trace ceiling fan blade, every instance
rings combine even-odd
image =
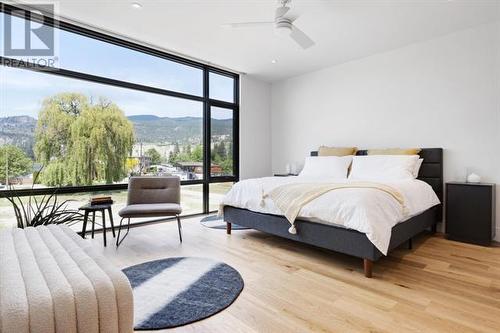
[[[276,7],[275,15],[275,19],[277,19],[283,17],[290,9],[290,7],[286,7],[282,6],[277,8]]]
[[[221,27],[226,28],[234,29],[241,28],[263,27],[273,26],[274,22],[268,21],[267,21],[265,22],[250,22],[230,23],[221,25]]]
[[[315,44],[313,40],[308,37],[305,33],[298,28],[296,26],[292,25],[292,32],[290,33],[290,37],[298,44],[304,49],[306,49],[314,45]]]

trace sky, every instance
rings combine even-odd
[[[44,98],[61,92],[79,92],[95,100],[103,97],[117,104],[127,116],[145,114],[163,117],[202,117],[203,104],[199,102],[122,88],[26,70],[0,66],[0,117],[20,115],[28,115],[36,118]],[[202,82],[203,72],[199,69],[127,49],[121,47],[57,29],[55,29],[57,66],[65,69],[176,91],[198,96],[202,95],[203,89]],[[233,79],[210,72],[209,89],[211,98],[233,102]],[[18,18],[13,18],[13,44],[23,44],[23,21]],[[0,51],[3,56],[4,14],[0,12]],[[230,112],[213,112],[213,117],[219,119],[227,119]],[[34,34],[30,34],[34,45],[41,45]]]

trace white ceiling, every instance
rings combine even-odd
[[[98,0],[59,0],[59,11],[62,16],[124,36],[199,59],[237,71],[254,75],[266,81],[274,81],[367,56],[488,22],[500,19],[500,0],[463,0],[365,1],[293,0],[291,14],[299,17],[294,23],[315,41],[316,45],[306,50],[301,50],[288,39],[275,35],[271,29],[261,28],[231,30],[220,27],[225,23],[243,21],[263,21],[272,20],[278,2],[274,0]],[[144,6],[138,10],[130,5],[136,1]],[[275,65],[270,62],[274,59],[278,60]]]

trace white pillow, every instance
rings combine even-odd
[[[418,178],[419,171],[423,162],[423,158],[420,158],[416,161],[415,166],[413,172],[413,176],[415,179]]]
[[[347,172],[352,160],[352,156],[344,156],[340,157],[334,156],[318,156],[316,157],[306,157],[304,167],[299,176],[315,177],[328,178],[347,178]]]
[[[420,156],[416,155],[368,155],[366,156],[354,156],[349,179],[358,180],[370,180],[374,181],[381,180],[394,180],[413,179],[414,177],[415,165]]]

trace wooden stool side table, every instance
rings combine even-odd
[[[102,216],[103,232],[104,246],[108,245],[107,244],[106,235],[106,218],[105,214],[107,210],[109,216],[113,237],[115,237],[115,232],[113,219],[111,206],[112,206],[111,202],[110,204],[106,204],[92,205],[88,204],[81,207],[78,209],[84,211],[84,218],[81,237],[85,238],[86,229],[89,216],[90,213],[92,213],[92,238],[94,238],[96,212],[101,212]]]

